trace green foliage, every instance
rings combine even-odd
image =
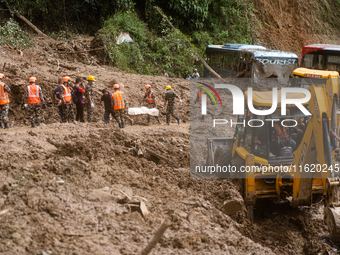
[[[187,44],[182,34],[166,29],[162,30],[162,36],[158,37],[147,30],[147,25],[139,20],[135,13],[128,12],[117,14],[104,22],[105,26],[100,32],[104,44],[111,63],[125,71],[152,75],[161,73],[162,69],[166,69],[169,75],[175,77],[184,77],[186,71],[191,69],[196,60],[193,50]],[[119,45],[116,44],[116,37],[119,35],[120,31],[129,33],[134,42],[132,43],[125,42]]]
[[[28,48],[32,46],[33,46],[33,42],[30,36],[25,32],[21,29],[17,22],[16,23],[13,19],[9,19],[5,25],[0,27],[0,43],[1,45],[5,45],[16,46],[22,48]]]

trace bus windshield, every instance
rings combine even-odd
[[[317,44],[313,45],[308,45],[303,47],[301,65],[303,67],[320,70],[336,71],[340,72],[340,46],[338,45]]]

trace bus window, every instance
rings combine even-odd
[[[303,58],[303,67],[309,68],[313,68],[313,62],[314,54],[305,54]]]
[[[317,54],[316,56],[315,54],[314,63],[314,68],[317,69],[323,69],[325,68],[324,61],[325,63],[324,58],[324,56],[319,54]]]
[[[340,71],[340,56],[333,56],[329,55],[328,57],[327,55],[327,68],[325,69],[329,70]]]

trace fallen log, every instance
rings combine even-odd
[[[70,70],[77,70],[77,67],[67,65],[59,63],[58,59],[57,62],[57,63],[52,62],[54,61],[47,61],[50,63],[58,66],[58,70],[60,65],[61,68],[62,67],[63,67]]]
[[[144,149],[151,155],[162,160],[166,161],[167,163],[172,164],[176,167],[177,167],[177,164],[173,161],[162,156],[150,149],[146,148]]]
[[[201,62],[209,71],[212,74],[217,78],[221,78],[221,76],[214,71],[204,60],[196,51],[195,54],[197,57]],[[176,31],[178,30],[172,25],[172,24],[168,18],[161,12],[157,6],[154,6],[154,7],[159,14],[165,19],[170,26],[170,27]],[[184,37],[184,38],[190,47],[193,48],[189,41]]]
[[[22,20],[29,26],[38,34],[42,35],[44,37],[52,39],[52,38],[46,35],[27,19],[23,16],[17,12],[15,12],[15,15]],[[10,6],[5,2],[5,4],[9,10],[11,10]]]
[[[157,231],[152,239],[149,243],[146,248],[145,247],[141,253],[141,255],[146,255],[150,253],[150,252],[161,239],[163,235],[166,230],[170,225],[170,223],[167,219],[160,227]]]

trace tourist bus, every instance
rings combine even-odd
[[[340,72],[340,45],[318,44],[308,45],[304,46],[302,50],[301,63],[301,67],[309,68],[313,69],[322,70],[335,71]]]
[[[234,77],[242,77],[253,78],[255,82],[260,78],[278,78],[279,84],[287,84],[289,78],[292,73],[298,66],[298,58],[296,54],[288,52],[284,52],[272,50],[267,50],[265,47],[257,45],[233,44],[227,44],[223,45],[208,45],[206,49],[207,64],[223,78]],[[213,77],[205,67],[203,73],[203,78]]]

